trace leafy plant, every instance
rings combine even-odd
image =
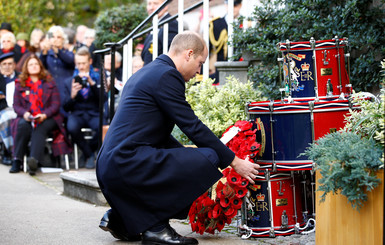
[[[100,13],[95,22],[96,39],[95,43],[98,48],[104,48],[103,44],[109,42],[118,42],[126,36],[144,20],[147,16],[146,9],[144,4],[139,4],[135,3],[133,4],[120,6],[112,8]]]
[[[322,177],[319,181],[320,187],[317,189],[324,192],[321,197],[321,201],[324,201],[327,193],[331,192],[335,194],[339,193],[346,196],[352,207],[358,210],[362,207],[367,199],[367,192],[377,187],[380,181],[375,174],[381,164],[380,158],[383,150],[373,139],[364,138],[352,132],[343,132],[329,134],[319,139],[306,150],[304,154],[316,163],[316,170],[319,170]]]
[[[273,1],[261,0],[261,5],[257,5],[250,20],[257,22],[256,28],[241,29],[235,25],[234,30],[233,41],[235,58],[239,58],[243,52],[251,50],[255,57],[260,58],[262,62],[258,65],[252,64],[249,68],[249,75],[252,82],[270,99],[279,98],[279,71],[277,59],[279,52],[275,44],[288,40],[293,41],[309,41],[312,36],[317,40],[327,40],[336,37],[348,37],[351,49],[350,68],[352,85],[358,91],[364,91],[377,90],[381,80],[379,62],[385,55],[385,37],[383,33],[385,22],[385,11],[384,2],[368,0],[315,0],[306,0],[302,1],[294,0],[277,0]]]
[[[92,27],[95,20],[95,18],[99,11],[124,4],[135,2],[143,2],[138,0],[122,0],[108,1],[86,0],[29,0],[25,1],[17,0],[0,0],[0,22],[7,22],[11,23],[15,34],[22,32],[30,33],[35,28],[39,28],[43,30],[48,30],[51,25],[60,25],[64,27],[70,27],[82,24]]]
[[[260,91],[254,89],[251,82],[243,83],[239,82],[239,80],[232,76],[226,78],[227,81],[222,87],[212,86],[213,81],[211,78],[198,83],[193,79],[187,84],[186,93],[186,98],[197,116],[206,125],[219,137],[220,137],[225,130],[239,120],[244,120],[246,117],[245,105],[247,102],[254,101],[264,100]],[[179,128],[175,128],[172,135],[183,144],[192,144]]]

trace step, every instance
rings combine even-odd
[[[99,206],[107,206],[108,204],[101,191],[97,181],[96,174],[95,170],[91,170],[89,171],[70,171],[61,173],[60,176],[63,182],[63,194],[68,196],[92,203]]]

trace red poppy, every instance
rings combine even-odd
[[[242,130],[240,131],[245,131],[250,129],[252,127],[252,123],[247,121],[238,121],[233,125],[240,128]]]
[[[247,187],[247,186],[249,183],[249,181],[242,177],[240,182],[239,182],[237,186],[243,188]]]
[[[235,216],[237,212],[237,210],[233,209],[230,205],[224,212],[224,213],[227,217],[231,217],[231,218]]]
[[[225,208],[229,206],[230,204],[230,202],[229,198],[225,197],[224,197],[220,199],[220,205]]]
[[[221,231],[224,227],[225,224],[230,224],[242,205],[242,199],[247,193],[247,187],[249,183],[246,179],[242,177],[230,167],[222,172],[225,180],[228,181],[224,183],[220,182],[218,183],[215,190],[216,194],[216,199],[214,202],[206,193],[200,197],[193,203],[189,212],[189,218],[191,225],[193,231],[202,234],[206,232],[214,235],[215,230]],[[259,128],[252,130],[253,124],[247,121],[239,121],[227,129],[224,134],[236,125],[241,131],[226,144],[239,158],[244,159],[252,154],[258,154],[261,146],[256,140],[256,132]],[[252,158],[249,162],[253,162]]]
[[[235,192],[235,197],[238,198],[243,198],[247,193],[247,188],[238,186],[234,186],[233,188]]]
[[[238,185],[238,182],[239,184],[241,180],[241,176],[233,170],[234,171],[231,171],[227,177],[227,181],[231,184]]]
[[[229,166],[227,169],[226,167],[226,169],[222,171],[222,173],[224,176],[225,177],[228,175],[231,169]]]
[[[222,220],[218,220],[216,224],[216,228],[219,232],[224,228],[225,224],[226,223]]]
[[[219,217],[222,212],[222,209],[220,205],[218,204],[216,204],[212,210],[212,216],[214,219]]]
[[[236,199],[233,199],[231,203],[231,207],[235,210],[239,210],[241,208],[242,204],[242,200],[238,198],[234,198]]]

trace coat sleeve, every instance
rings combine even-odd
[[[43,96],[48,96],[50,101],[47,103],[45,103],[49,106],[45,107],[45,105],[42,113],[46,114],[48,118],[52,117],[58,113],[60,108],[60,95],[57,87],[54,82],[51,82],[51,84],[49,84],[49,89],[48,89],[43,92],[49,92],[52,94],[43,94]]]
[[[23,117],[24,113],[28,111],[29,107],[27,109],[27,106],[23,104],[24,99],[22,95],[20,84],[19,82],[15,82],[15,86],[14,101],[13,108],[18,117]]]
[[[162,76],[161,80],[155,90],[156,95],[155,99],[164,113],[168,115],[189,138],[199,147],[206,147],[211,148],[216,151],[220,159],[220,168],[225,168],[233,161],[235,154],[226,146],[219,139],[210,129],[199,120],[185,98],[185,83],[180,73],[175,70],[171,70]]]
[[[76,101],[76,96],[75,99],[72,99],[71,96],[71,92],[72,80],[73,78],[71,77],[65,81],[64,88],[64,95],[61,102],[63,106],[63,109],[68,112],[72,110],[74,106]]]
[[[75,67],[74,58],[74,54],[68,50],[62,49],[58,51],[58,56],[69,69],[74,69]]]

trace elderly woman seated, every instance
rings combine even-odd
[[[30,155],[27,161],[29,168],[29,174],[34,175],[38,167],[38,163],[43,161],[44,154],[45,140],[49,134],[54,134],[54,143],[58,143],[63,148],[58,150],[62,154],[71,152],[71,150],[65,136],[65,132],[63,126],[63,116],[59,113],[60,103],[60,96],[56,84],[44,69],[43,65],[39,58],[33,54],[26,61],[23,66],[22,73],[16,81],[16,85],[14,97],[14,107],[17,117],[13,122],[14,148],[14,159],[9,173],[15,173],[20,171],[21,164],[21,160],[27,152],[29,141],[31,142],[30,151]],[[55,151],[54,145],[52,150]]]

